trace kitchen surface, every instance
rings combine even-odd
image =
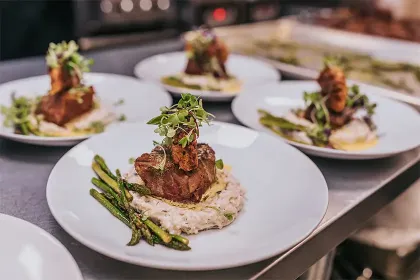
[[[0,21],[4,27],[16,24],[16,37],[7,29],[0,29],[0,122],[0,223],[7,226],[0,239],[6,240],[18,236],[19,241],[1,243],[6,253],[0,252],[0,278],[11,279],[131,279],[379,279],[417,279],[419,230],[417,212],[420,165],[420,136],[418,128],[420,100],[417,21],[414,1],[376,1],[196,0],[182,1],[160,0],[103,0],[99,1],[38,1],[18,8],[15,2],[5,2],[1,7]],[[213,163],[200,180],[215,172],[213,184],[201,193],[189,189],[186,194],[177,176],[193,176],[206,161],[198,152],[198,169],[184,170],[185,162],[177,161],[176,150],[181,148],[183,156],[206,143],[213,153]],[[364,122],[358,130],[343,134],[346,140],[359,133],[374,133],[374,141],[359,146],[335,142],[339,131],[358,121]],[[329,95],[345,93],[344,106],[352,112],[344,125],[338,123],[345,113],[338,112]],[[216,227],[192,235],[194,217],[205,215],[208,225],[215,218]],[[79,112],[89,97],[93,100],[85,122]],[[236,185],[229,178],[234,175],[243,191],[232,194]],[[176,222],[178,213],[191,224],[184,227]],[[298,116],[308,114],[296,123],[287,114],[289,110]],[[154,165],[144,159],[158,155],[163,160]],[[33,23],[29,29],[15,20],[25,18]],[[61,260],[55,269],[49,268],[52,256]],[[318,130],[303,128],[305,121],[313,122]],[[299,138],[288,130],[306,133],[308,138]],[[227,207],[218,198],[231,194]],[[161,120],[177,114],[177,122]],[[37,11],[45,16],[41,21],[33,15]],[[168,208],[154,208],[153,200]],[[140,181],[131,181],[130,176],[137,176]],[[60,95],[71,101],[60,101]]]

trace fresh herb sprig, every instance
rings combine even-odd
[[[330,128],[330,114],[326,105],[327,96],[322,96],[321,92],[315,91],[317,92],[304,92],[304,96],[303,97],[307,107],[312,106],[314,107],[311,114],[311,118],[314,123],[324,127]]]
[[[199,135],[199,128],[204,123],[210,124],[210,122],[215,116],[205,111],[202,104],[202,100],[190,94],[182,94],[180,101],[176,104],[170,107],[164,107],[160,108],[161,113],[159,116],[155,117],[148,121],[148,124],[157,125],[155,132],[164,137],[162,144],[164,147],[172,144],[176,133],[185,132],[185,135],[174,144],[179,144],[185,147],[197,139]]]
[[[16,132],[20,134],[28,135],[31,131],[29,117],[39,102],[39,98],[28,98],[23,96],[17,97],[14,92],[11,95],[11,99],[12,103],[10,107],[2,105],[0,108],[0,112],[4,117],[3,125],[6,127],[14,127]]]
[[[360,89],[358,85],[353,85],[353,86],[349,88],[348,94],[346,102],[346,106],[351,108],[355,107],[364,108],[368,114],[370,116],[371,116],[375,113],[376,103],[372,103],[366,95],[360,92]]]
[[[57,44],[53,43],[50,43],[49,48],[47,52],[46,58],[46,62],[49,67],[54,68],[64,65],[69,70],[76,75],[81,79],[84,72],[90,72],[90,67],[93,63],[93,59],[87,59],[78,53],[79,47],[74,41],[67,42],[63,41]]]

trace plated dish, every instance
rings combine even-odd
[[[230,54],[228,49],[222,40],[215,35],[211,30],[202,28],[195,31],[190,32],[185,35],[185,52],[180,52],[163,54],[152,57],[142,61],[135,66],[135,75],[141,78],[154,81],[162,85],[170,92],[179,95],[185,92],[200,96],[204,99],[217,101],[230,100],[240,92],[244,86],[258,84],[270,80],[278,80],[280,76],[278,72],[268,64],[255,59],[234,54]],[[254,71],[247,71],[252,68]]]
[[[305,155],[274,137],[231,124],[211,122],[212,116],[204,110],[201,100],[189,94],[184,94],[178,104],[163,108],[146,124],[124,124],[106,133],[91,138],[79,144],[62,157],[52,171],[47,183],[47,200],[52,213],[61,226],[76,239],[93,249],[113,258],[140,265],[167,269],[186,270],[211,270],[238,266],[262,260],[280,253],[294,245],[311,233],[321,220],[326,210],[328,197],[327,187],[321,172]],[[245,163],[244,158],[263,163],[252,167]],[[272,219],[272,213],[289,213]],[[307,176],[299,176],[303,167]],[[280,175],[283,184],[277,184]],[[77,172],[77,178],[69,178]]]
[[[168,76],[162,77],[162,82],[168,86],[189,89],[209,91],[224,92],[231,94],[239,93],[243,83],[234,76],[230,74],[225,64],[229,58],[229,50],[222,40],[217,37],[209,28],[201,28],[196,31],[192,31],[185,36],[185,54],[188,60],[183,72]]]
[[[259,122],[266,127],[275,133],[291,141],[303,144],[346,151],[361,151],[374,147],[378,141],[376,126],[373,120],[376,104],[371,102],[367,96],[361,92],[359,86],[355,85],[348,87],[344,72],[341,67],[336,64],[336,62],[330,59],[325,61],[325,66],[317,79],[320,89],[315,92],[303,92],[303,99],[306,107],[293,109],[283,116],[276,116],[265,110],[259,109],[260,117]]]
[[[11,106],[9,107],[3,105],[0,110],[4,117],[4,125],[7,127],[13,127],[14,133],[22,135],[31,135],[57,137],[79,136],[103,132],[106,126],[117,119],[116,114],[96,97],[95,88],[91,85],[84,83],[83,76],[84,72],[90,71],[90,65],[93,64],[93,60],[85,58],[78,53],[78,46],[74,41],[64,42],[58,44],[50,43],[46,57],[46,62],[51,82],[51,88],[44,94],[35,98],[30,98],[23,96],[18,96],[14,93],[11,94]]]
[[[245,191],[241,185],[231,174],[229,169],[225,168],[222,159],[216,160],[215,152],[209,144],[198,143],[200,127],[204,124],[210,125],[212,115],[206,112],[203,108],[201,100],[191,94],[184,94],[178,103],[170,107],[161,107],[161,114],[151,119],[148,124],[157,126],[155,132],[164,137],[162,141],[153,141],[154,147],[150,153],[144,153],[133,161],[133,165],[130,171],[123,176],[118,168],[115,174],[110,170],[102,157],[96,154],[92,167],[99,178],[92,178],[92,183],[104,192],[100,193],[94,189],[90,189],[90,194],[110,212],[117,218],[131,228],[132,236],[127,245],[132,246],[138,244],[143,237],[150,245],[160,244],[178,250],[189,250],[189,240],[179,234],[196,234],[200,231],[216,228],[221,229],[234,221],[243,207],[245,200]]]
[[[77,46],[74,42],[64,43],[56,45],[52,44],[47,55],[47,64],[49,68],[49,75],[33,77],[10,82],[0,85],[0,104],[1,108],[0,121],[0,135],[17,141],[43,145],[72,145],[86,138],[128,121],[139,121],[149,119],[154,111],[149,107],[150,103],[155,106],[169,106],[172,101],[168,93],[151,83],[143,82],[133,78],[111,74],[93,73],[86,73],[88,61],[77,53]],[[143,100],[147,100],[147,105]]]
[[[420,132],[417,125],[420,120],[420,114],[410,106],[379,96],[393,94],[385,89],[359,83],[345,82],[344,76],[335,68],[327,67],[319,77],[318,82],[312,81],[287,82],[268,84],[259,88],[260,96],[256,97],[252,90],[246,91],[232,103],[233,112],[237,119],[244,124],[255,129],[271,133],[309,154],[330,158],[349,159],[368,159],[381,158],[397,154],[418,147],[420,143]]]
[[[65,247],[54,237],[42,229],[28,222],[8,215],[0,214],[0,222],[2,229],[0,232],[0,245],[2,253],[0,255],[1,266],[0,267],[0,274],[3,279],[36,280],[34,279],[51,280],[61,279],[66,280],[83,280],[82,275],[74,259]]]

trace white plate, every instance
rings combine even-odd
[[[209,127],[203,127],[200,134],[200,140],[210,144],[216,152],[217,158],[223,158],[225,163],[231,165],[233,174],[241,183],[246,190],[246,202],[236,221],[222,230],[209,230],[189,237],[192,250],[183,252],[173,250],[160,246],[152,247],[143,242],[133,247],[125,246],[131,236],[130,229],[108,213],[102,206],[89,195],[90,181],[94,174],[90,167],[94,154],[101,154],[113,171],[117,168],[124,170],[129,169],[128,159],[150,151],[153,147],[152,140],[159,140],[159,136],[153,132],[154,127],[143,124],[127,124],[107,133],[93,137],[74,147],[60,159],[50,174],[47,185],[47,199],[51,212],[60,225],[77,240],[100,253],[119,260],[139,265],[158,268],[178,270],[209,270],[233,267],[260,261],[279,254],[296,244],[310,234],[322,219],[328,205],[328,191],[325,179],[314,163],[301,152],[272,136],[231,124],[217,123]]]
[[[28,222],[8,215],[0,214],[0,264],[0,279],[33,280],[83,280],[82,275],[74,259],[64,246],[56,239],[51,235],[42,229]]]
[[[415,148],[420,145],[420,117],[419,113],[409,106],[405,104],[389,99],[380,96],[393,93],[389,90],[364,84],[357,83],[360,87],[361,92],[367,94],[370,99],[377,103],[376,113],[373,119],[378,128],[379,142],[375,147],[362,151],[350,152],[318,147],[292,142],[278,136],[277,137],[297,147],[308,154],[330,158],[349,159],[366,159],[383,158]],[[272,83],[258,88],[258,96],[252,90],[248,90],[233,101],[232,106],[233,113],[240,122],[254,129],[268,132],[274,135],[276,134],[259,123],[259,118],[258,109],[264,109],[275,115],[281,115],[287,113],[290,109],[304,107],[303,96],[303,91],[314,91],[319,89],[318,83],[312,81],[292,81],[290,82]]]
[[[169,86],[161,82],[161,78],[165,76],[174,75],[184,71],[187,63],[187,58],[185,52],[173,52],[153,56],[138,63],[135,67],[134,72],[137,77],[157,83],[163,86],[170,92],[178,96],[182,93],[188,92],[195,95],[201,96],[204,100],[219,101],[228,101],[235,97],[239,93],[226,93],[214,91],[193,90]],[[280,80],[280,75],[278,71],[269,64],[253,58],[236,54],[230,54],[227,61],[226,66],[228,72],[236,77],[243,83],[242,87],[251,86],[262,84],[268,81],[275,81]]]
[[[94,86],[97,95],[103,103],[111,106],[120,99],[124,99],[124,103],[113,108],[117,115],[125,114],[127,118],[126,122],[143,121],[148,120],[157,113],[159,107],[164,106],[168,106],[172,104],[172,99],[168,93],[154,84],[145,82],[132,77],[112,74],[98,73],[85,73],[85,84]],[[33,97],[46,94],[50,86],[50,79],[48,75],[44,75],[8,82],[0,85],[0,105],[10,106],[11,102],[10,97],[12,92],[16,92],[17,96]],[[20,142],[48,146],[68,146],[73,145],[91,136],[56,137],[43,137],[32,135],[19,135],[14,133],[12,128],[3,127],[3,122],[4,116],[0,114],[0,137],[11,139]],[[121,124],[117,120],[106,128],[110,129]]]

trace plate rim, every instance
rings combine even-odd
[[[28,227],[29,228],[36,230],[38,232],[43,234],[57,244],[54,245],[57,245],[63,253],[69,257],[75,269],[75,275],[73,276],[79,277],[73,280],[84,280],[83,275],[75,259],[68,249],[55,237],[51,234],[42,228],[34,224],[33,224],[26,220],[10,215],[2,213],[0,213],[0,220],[10,221],[14,223],[18,223]]]
[[[272,138],[285,148],[293,150],[312,166],[322,183],[324,194],[323,200],[325,200],[324,206],[322,210],[322,214],[317,223],[303,236],[297,239],[296,242],[287,247],[265,256],[246,261],[236,262],[233,264],[224,264],[208,266],[201,266],[195,267],[186,265],[182,266],[170,265],[166,265],[155,261],[149,262],[144,262],[142,257],[137,260],[133,260],[128,256],[121,256],[114,254],[108,250],[103,248],[99,245],[95,245],[89,241],[80,234],[73,230],[62,221],[58,219],[58,215],[52,206],[52,200],[51,196],[52,188],[51,184],[49,183],[56,167],[66,155],[83,143],[80,143],[69,150],[59,159],[49,174],[46,186],[46,197],[48,206],[52,215],[59,225],[73,238],[85,246],[99,253],[111,258],[138,266],[154,268],[166,270],[185,271],[206,271],[226,269],[248,265],[262,261],[279,255],[291,249],[295,246],[308,238],[318,227],[322,222],[327,212],[329,204],[329,191],[328,184],[323,173],[315,163],[305,154],[297,148],[278,140],[272,135],[243,126],[231,123],[214,121],[214,124],[238,127],[246,130],[255,132],[264,137]],[[129,125],[146,126],[144,123],[129,124]],[[104,137],[104,135],[112,132],[105,132],[100,136]]]
[[[416,146],[397,149],[395,151],[378,153],[366,152],[367,150],[363,153],[351,152],[319,147],[299,143],[277,136],[281,140],[311,155],[326,158],[349,160],[365,160],[385,158],[418,148],[420,144]],[[237,120],[243,125],[261,132],[268,133],[274,136],[276,136],[268,131],[249,126],[242,116],[238,112],[238,104],[244,96],[249,94],[243,94],[239,97],[234,99],[231,105],[232,112]],[[412,112],[417,113],[417,111],[409,105],[394,99],[386,97],[381,94],[369,93],[369,95],[372,95],[380,99],[384,99],[390,102],[399,104]],[[280,87],[284,84],[295,84],[316,85],[316,81],[312,80],[305,80],[301,81],[283,81],[271,83],[277,87]],[[390,90],[372,85],[353,81],[347,81],[351,83],[361,84],[364,86],[380,89],[382,91],[390,91]]]
[[[69,143],[70,142],[75,143],[87,139],[96,135],[97,134],[75,136],[55,137],[53,136],[49,137],[45,136],[29,135],[22,135],[0,130],[0,137],[6,138],[11,140],[28,143],[32,143],[38,142],[37,145],[49,145],[53,144],[58,145],[65,142]],[[137,83],[149,85],[158,88],[156,84],[146,80],[140,80],[134,77],[130,76],[123,75],[111,73],[99,72],[88,72],[84,74],[93,77],[98,76],[111,77],[116,78],[130,80]],[[0,84],[0,90],[4,87],[10,86],[10,84],[25,81],[36,80],[50,77],[46,74],[42,74],[44,75],[39,75],[18,79],[13,80]],[[169,107],[173,102],[172,97],[165,91],[161,89],[161,95],[166,99]],[[2,123],[0,123],[0,127],[4,127]],[[43,144],[39,144],[40,141]]]

